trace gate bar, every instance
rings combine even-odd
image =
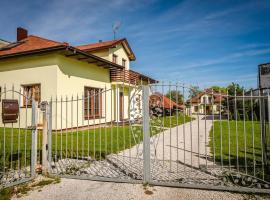
[[[143,109],[143,182],[145,183],[149,183],[151,179],[150,168],[150,129],[149,122],[150,124],[149,109],[149,91],[150,89],[148,85],[143,85],[142,88],[142,97],[143,103],[142,101]]]
[[[31,159],[31,177],[34,177],[36,173],[35,168],[36,170],[37,154],[37,122],[37,105],[35,100],[33,98],[32,103],[32,142]]]

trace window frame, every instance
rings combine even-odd
[[[125,67],[126,67],[126,62],[127,60],[123,58],[122,59],[122,66]]]
[[[102,94],[103,89],[89,86],[84,86],[84,118],[85,120],[94,119],[99,119],[103,117],[103,92]],[[92,94],[94,95],[94,92],[91,92],[91,90],[97,92],[101,96],[95,98]],[[95,100],[99,100],[98,103],[97,103],[98,107],[95,107],[94,103],[96,103],[97,101]],[[88,94],[89,94],[89,102],[91,103],[88,103]],[[98,113],[94,112],[98,109]],[[96,95],[96,93],[95,92],[95,97]],[[90,91],[90,94],[88,92]],[[89,111],[88,109],[89,107]]]
[[[22,94],[22,100],[20,104],[21,104],[20,107],[22,108],[26,108],[26,100],[25,89],[26,87],[30,87],[33,88],[34,86],[38,86],[39,88],[39,93],[38,93],[39,95],[37,99],[38,99],[37,101],[35,97],[35,99],[38,103],[39,105],[41,101],[41,83],[34,83],[32,84],[21,84],[22,92],[23,96]],[[32,98],[28,100],[27,108],[32,107]],[[31,94],[31,97],[33,97],[32,95],[34,94]]]
[[[118,56],[115,54],[113,54],[112,57],[112,62],[116,64],[118,63]]]

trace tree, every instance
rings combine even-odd
[[[214,94],[215,93],[220,93],[218,92],[225,93],[227,92],[227,87],[213,86],[209,88],[212,89],[213,89]]]
[[[178,104],[183,104],[183,95],[179,92],[181,91],[174,90],[170,90],[172,91],[168,91],[165,96],[172,100],[173,101]]]
[[[231,84],[227,86],[228,92],[228,94],[234,96],[235,94],[239,96],[239,95],[243,95],[243,92],[245,92],[244,87],[239,85],[239,84],[232,82]]]
[[[189,92],[189,98],[193,97],[200,93],[201,91],[198,86],[191,86]]]

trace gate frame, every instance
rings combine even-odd
[[[32,103],[31,122],[31,126],[29,127],[25,127],[29,130],[31,130],[31,154],[30,163],[31,161],[30,168],[30,177],[24,178],[20,180],[9,183],[8,184],[0,185],[0,189],[2,189],[15,186],[21,184],[28,182],[32,180],[36,177],[37,155],[37,133],[38,135],[37,127],[38,105],[34,98],[32,98]],[[30,99],[29,98],[20,92],[16,91],[14,91],[14,86],[12,86],[12,90],[6,90],[6,85],[4,88],[4,92],[0,93],[2,97],[2,95],[7,93],[8,92],[16,93],[19,94],[19,97],[23,96],[24,97],[28,99]]]
[[[72,175],[59,175],[60,177],[86,180],[101,181],[117,182],[134,183],[140,183],[153,185],[160,186],[174,187],[196,189],[210,190],[223,191],[241,192],[250,193],[259,193],[270,194],[270,190],[266,189],[262,189],[243,187],[221,186],[216,186],[209,184],[199,185],[201,184],[187,184],[183,183],[161,182],[152,179],[151,168],[151,154],[150,131],[150,111],[149,104],[150,90],[152,85],[141,85],[142,91],[142,114],[143,142],[142,140],[143,148],[143,175],[142,180],[132,180],[134,179],[128,180],[115,178],[99,177],[87,177]],[[46,116],[48,124],[48,152],[47,154],[49,163],[48,165],[49,173],[53,172],[51,167],[52,159],[52,98],[49,103]],[[268,95],[268,100],[270,99]]]
[[[150,124],[149,105],[149,93],[150,89],[149,85],[145,85],[143,86],[142,87],[142,101],[143,111],[142,109],[143,117],[143,183],[146,184],[150,182],[151,181],[151,177],[150,152]]]

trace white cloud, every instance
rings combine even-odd
[[[182,69],[189,69],[203,67],[211,65],[215,65],[218,64],[231,62],[237,59],[245,57],[262,55],[266,54],[270,54],[270,48],[266,48],[266,49],[253,50],[249,50],[240,52],[233,53],[225,56],[224,57],[214,58],[208,60],[204,60],[194,61],[192,63],[182,64],[183,65]]]

